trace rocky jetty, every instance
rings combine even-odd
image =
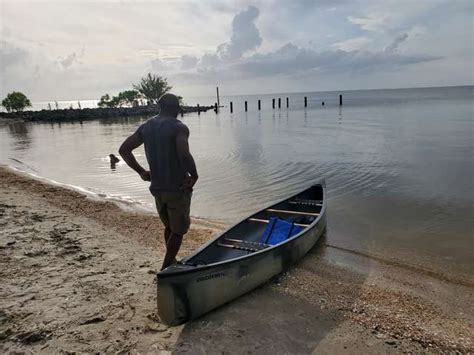
[[[94,108],[72,109],[43,110],[39,111],[8,112],[0,112],[0,119],[18,119],[26,121],[80,121],[114,117],[145,116],[156,115],[159,111],[158,105],[149,105],[147,106],[126,107],[112,108]],[[208,110],[214,109],[214,106],[183,106],[183,113],[198,112],[205,112]]]

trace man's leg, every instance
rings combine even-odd
[[[171,233],[171,229],[169,225],[169,217],[166,203],[162,202],[161,194],[156,197],[155,196],[156,207],[161,220],[165,228],[164,233],[165,247],[167,246],[169,238]]]
[[[166,227],[164,233],[165,245],[167,249],[168,242],[170,238],[171,233],[171,229],[168,227]],[[177,261],[175,257],[172,263],[176,263]]]
[[[169,238],[171,234],[171,229],[169,227],[165,227],[164,233],[165,245],[167,245],[169,240]]]
[[[166,268],[176,262],[176,256],[180,248],[182,241],[183,236],[171,232],[169,236],[169,238],[167,242],[167,248],[166,253],[161,270],[162,270]]]
[[[167,242],[167,249],[162,268],[163,269],[171,265],[176,262],[176,257],[181,245],[184,233],[185,235],[188,230],[190,225],[190,218],[189,214],[190,210],[191,193],[179,192],[170,192],[162,194],[166,197],[167,217],[168,217],[170,233]]]

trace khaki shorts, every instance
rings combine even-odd
[[[158,213],[165,227],[170,229],[174,234],[183,235],[189,230],[190,224],[190,208],[192,192],[185,192],[159,191],[155,196],[155,200]]]

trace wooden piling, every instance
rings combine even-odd
[[[233,104],[234,103],[230,102],[230,113],[233,113]]]
[[[286,108],[289,108],[289,99],[287,96],[286,101]]]
[[[272,101],[272,108],[275,109],[275,98],[273,98]]]
[[[342,106],[343,102],[342,98],[342,94],[340,94],[339,97],[339,106]]]
[[[261,108],[261,101],[259,98],[258,103],[258,109],[260,112]]]
[[[246,100],[245,102],[245,112],[249,111],[248,110],[248,104]]]
[[[307,107],[307,98],[305,95],[304,100],[304,107]]]
[[[281,106],[281,98],[278,98],[278,107],[280,110]]]
[[[217,115],[218,111],[218,103],[215,103],[214,108],[215,106],[214,110]]]
[[[220,105],[219,89],[220,88],[216,87],[217,101],[217,106],[216,113],[218,112]]]
[[[197,104],[197,110],[199,116],[200,114],[200,106],[201,105]]]

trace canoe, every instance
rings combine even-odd
[[[297,194],[259,211],[231,227],[203,246],[191,255],[163,270],[157,274],[158,312],[162,321],[169,325],[177,325],[198,317],[254,289],[285,270],[292,264],[302,258],[315,244],[324,232],[326,227],[326,199],[325,182],[321,181]],[[279,242],[273,241],[276,229],[272,231],[268,229],[271,222],[273,229],[277,224],[280,232],[286,225],[290,225],[289,234]]]

